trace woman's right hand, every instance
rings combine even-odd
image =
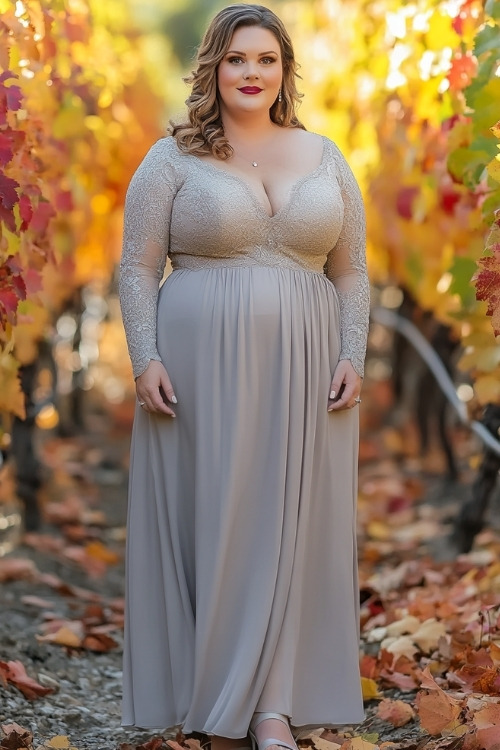
[[[166,370],[162,363],[156,360],[151,360],[145,371],[136,379],[136,390],[138,401],[142,408],[152,414],[165,414],[175,418],[175,413],[166,401],[176,404],[177,402],[170,379]]]

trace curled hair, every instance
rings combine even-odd
[[[217,84],[217,69],[229,48],[234,31],[243,26],[257,26],[271,31],[280,45],[283,72],[282,83],[282,102],[276,100],[270,109],[270,117],[273,122],[283,127],[305,128],[297,118],[295,109],[301,97],[296,87],[297,70],[298,65],[295,59],[291,40],[281,20],[269,9],[259,5],[241,3],[228,6],[216,15],[205,32],[197,54],[197,67],[183,80],[192,85],[191,94],[186,101],[188,112],[188,121],[178,124],[170,123],[169,131],[176,140],[179,148],[182,152],[196,155],[211,154],[220,159],[226,160],[231,157],[233,150],[225,136],[221,116]]]

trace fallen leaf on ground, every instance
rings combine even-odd
[[[118,646],[118,643],[111,637],[103,633],[89,633],[84,639],[82,643],[82,647],[91,651],[104,653],[109,651]]]
[[[23,749],[32,750],[33,746],[32,744],[33,738],[31,732],[15,723],[2,725],[3,738],[0,738],[0,750],[21,750]]]
[[[361,681],[363,700],[368,701],[368,700],[377,699],[382,697],[378,689],[377,684],[375,680],[365,677],[361,677]]]
[[[348,740],[341,745],[341,750],[378,750],[379,746],[368,741],[367,741],[361,737],[356,737]]]
[[[377,713],[378,718],[379,718],[390,723],[397,728],[405,725],[415,717],[415,713],[412,707],[407,703],[401,700],[383,699],[378,706]]]
[[[430,673],[427,667],[422,674],[422,686],[424,689],[420,690],[416,698],[416,704],[421,726],[432,735],[436,735],[440,734],[445,730],[450,731],[458,725],[458,718],[461,712],[461,708],[457,701],[451,698],[439,687]]]
[[[35,700],[36,698],[44,696],[50,693],[54,692],[53,688],[40,685],[37,681],[27,675],[24,665],[19,661],[10,661],[8,662],[0,661],[0,675],[8,682],[12,684],[21,691],[28,700]]]
[[[45,743],[42,747],[43,750],[47,749],[68,750],[76,750],[78,749],[71,744],[68,736],[58,735],[45,742]]]
[[[6,559],[0,559],[0,582],[2,583],[19,580],[36,580],[38,576],[38,571],[36,565],[30,559],[12,558],[8,558]]]
[[[36,639],[40,642],[46,642],[68,647],[71,648],[80,648],[82,644],[82,635],[77,631],[76,627],[73,627],[66,625],[59,628],[56,632],[47,634],[42,636],[36,634]]]
[[[316,750],[339,750],[341,744],[324,739],[318,735],[314,735],[310,737],[310,738]]]
[[[414,643],[425,653],[429,653],[436,649],[440,638],[446,634],[446,629],[443,623],[431,618],[421,624],[417,631],[414,632],[411,637]]]

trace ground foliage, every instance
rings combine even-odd
[[[129,178],[151,142],[160,134],[161,99],[153,95],[144,70],[144,55],[128,24],[125,5],[114,0],[103,3],[92,0],[27,0],[16,2],[0,0],[0,151],[0,391],[0,411],[24,415],[24,400],[17,377],[18,365],[31,362],[37,354],[37,341],[48,335],[55,314],[75,289],[90,280],[108,283],[119,255],[124,195]]]

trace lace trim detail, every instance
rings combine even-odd
[[[247,251],[249,252],[239,252],[236,256],[226,257],[206,257],[184,254],[177,252],[171,256],[172,267],[173,271],[184,269],[192,270],[213,269],[228,267],[252,267],[257,266],[285,268],[292,270],[318,274],[323,274],[323,269],[321,261],[317,270],[311,267],[310,258],[306,266],[297,260],[274,247],[258,246]]]

